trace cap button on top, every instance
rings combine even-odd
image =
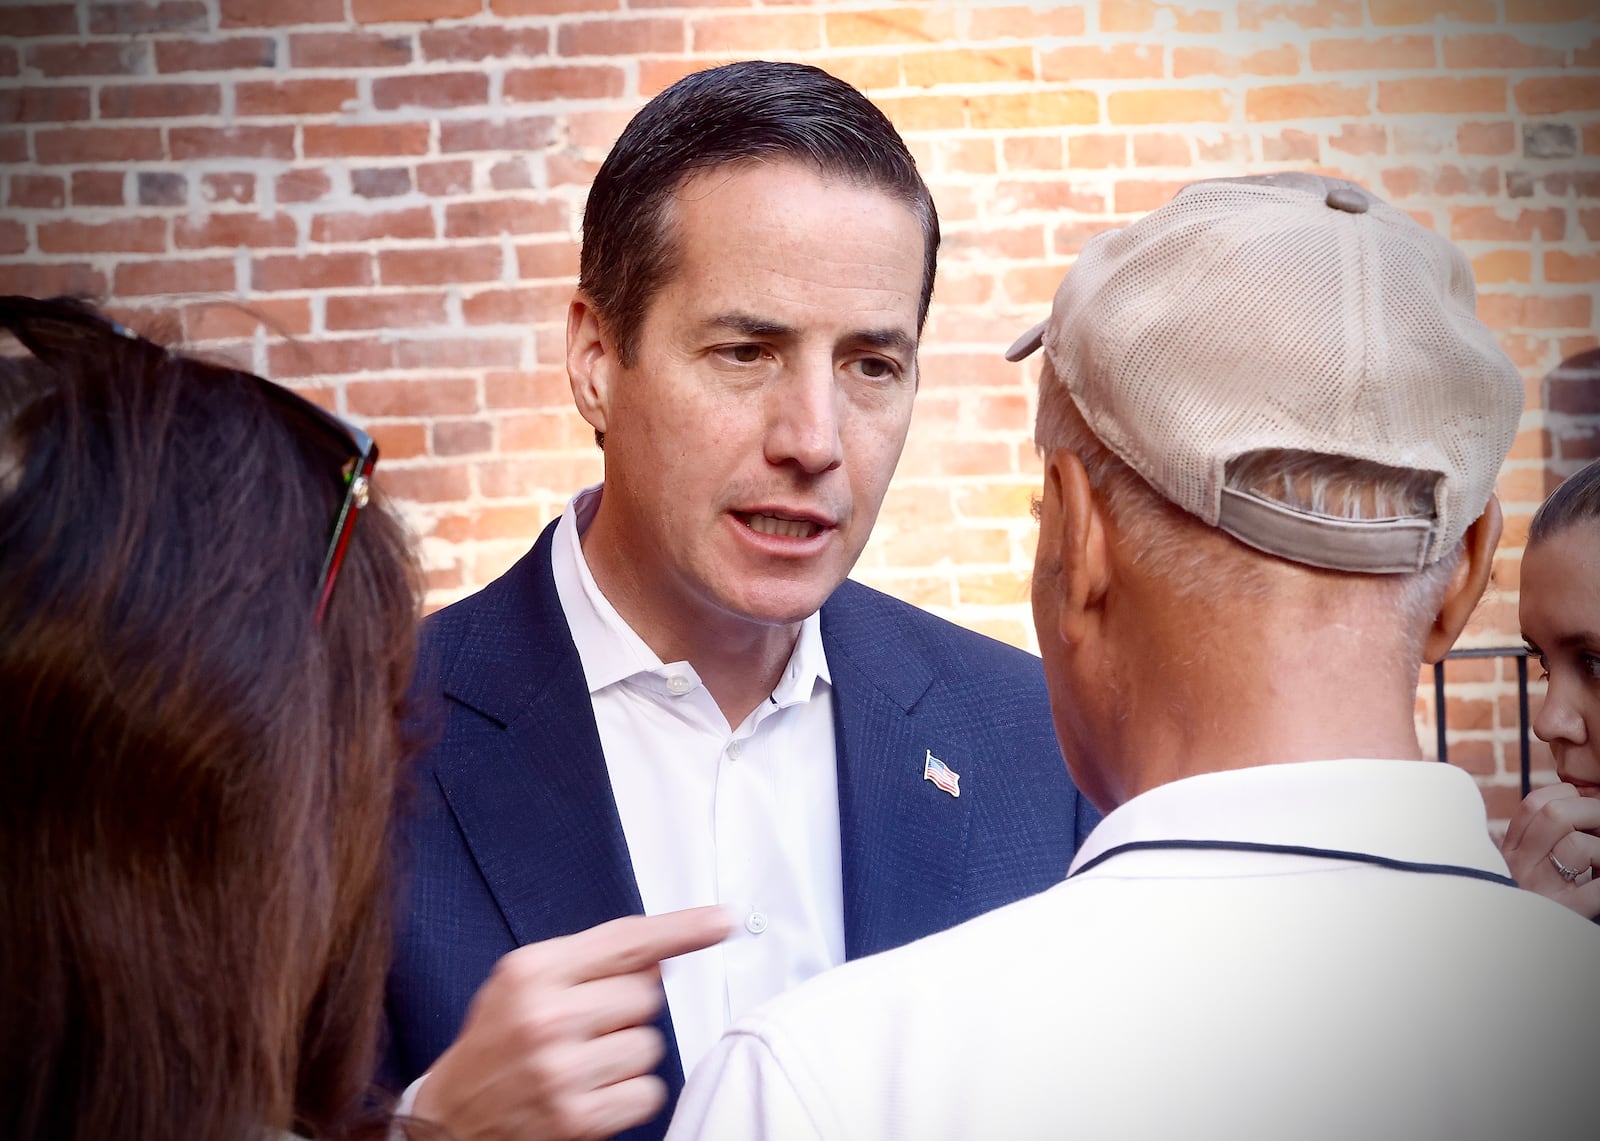
[[[1370,202],[1363,193],[1352,187],[1336,186],[1328,191],[1325,202],[1328,207],[1354,214],[1367,213],[1370,207]]]

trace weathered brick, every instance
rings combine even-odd
[[[465,159],[420,164],[416,167],[415,178],[417,189],[430,196],[441,197],[469,193],[473,187],[473,164]]]
[[[650,53],[682,53],[687,47],[685,22],[680,19],[607,17],[602,19],[564,23],[557,29],[557,54],[565,57],[600,56],[618,57]]]
[[[185,306],[182,311],[183,337],[188,342],[241,339],[251,337],[259,328],[276,337],[304,336],[310,333],[312,326],[311,302],[304,298],[251,298],[247,304],[225,301],[211,301]]]
[[[1166,133],[1150,133],[1133,135],[1134,163],[1138,166],[1185,166],[1193,162],[1189,139],[1185,135]]]
[[[1137,214],[1148,212],[1166,204],[1185,183],[1184,181],[1151,180],[1134,180],[1124,179],[1117,183],[1114,190],[1113,210],[1118,213]]]
[[[967,49],[904,52],[899,56],[906,86],[914,87],[932,87],[944,84],[1028,83],[1036,79],[1031,48],[996,47],[978,51]]]
[[[522,340],[518,337],[488,337],[480,334],[472,337],[407,339],[396,344],[396,366],[401,369],[442,368],[458,369],[491,367],[498,368],[516,367],[521,361],[523,352]]]
[[[622,69],[614,66],[552,65],[546,66],[508,70],[501,79],[504,99],[514,102],[545,102],[557,99],[587,99],[618,98],[623,94],[625,77]]]
[[[388,35],[370,32],[316,32],[289,35],[289,61],[293,68],[332,68],[343,70],[354,68],[390,68],[403,67],[411,62],[413,54],[412,37],[404,35]]]
[[[1561,250],[1547,250],[1544,254],[1544,274],[1547,281],[1555,283],[1575,284],[1600,282],[1600,255],[1591,253],[1575,254]]]
[[[377,78],[372,81],[372,98],[374,107],[380,110],[390,110],[409,107],[446,108],[479,105],[487,102],[489,75],[482,71],[467,72],[425,73]]]
[[[440,122],[439,150],[445,154],[478,151],[534,151],[545,147],[551,139],[552,121],[547,117],[527,117],[502,120],[449,120]]]
[[[350,411],[356,415],[370,417],[461,415],[476,413],[479,409],[475,382],[465,378],[436,378],[427,380],[353,380],[346,385],[346,397]]]
[[[1539,329],[1566,328],[1583,329],[1589,327],[1593,310],[1592,298],[1586,294],[1559,294],[1532,296],[1480,292],[1478,299],[1478,312],[1481,319],[1493,329]]]
[[[1526,79],[1516,83],[1513,88],[1513,96],[1517,110],[1524,114],[1548,115],[1571,112],[1600,110],[1600,74],[1570,75],[1555,77],[1538,77]]]
[[[89,87],[46,86],[32,85],[0,89],[0,122],[11,123],[72,122],[89,119],[92,111]]]
[[[1125,44],[1106,45],[1064,46],[1041,52],[1040,78],[1047,82],[1073,83],[1090,79],[1127,79],[1160,78],[1164,76],[1164,56],[1161,44]]]
[[[564,319],[573,292],[569,285],[525,286],[512,289],[490,289],[464,298],[462,304],[463,319],[470,325],[495,324],[528,325],[542,320],[549,321]]]
[[[1381,125],[1373,123],[1345,123],[1336,134],[1330,135],[1327,141],[1331,148],[1350,154],[1384,154],[1388,148],[1387,130]]]
[[[1485,70],[1555,68],[1563,66],[1564,54],[1561,50],[1538,44],[1530,44],[1512,34],[1445,37],[1442,44],[1444,67],[1453,70]]]
[[[1480,287],[1484,285],[1526,283],[1531,280],[1532,268],[1532,256],[1529,250],[1501,249],[1481,254],[1471,260],[1474,277]]]
[[[1561,241],[1565,235],[1565,211],[1559,207],[1516,210],[1512,218],[1505,217],[1502,208],[1490,206],[1452,206],[1449,212],[1449,238],[1460,241],[1511,241],[1530,242],[1536,238],[1548,241]]]
[[[1385,114],[1492,113],[1507,111],[1507,90],[1505,80],[1494,77],[1465,78],[1447,77],[1421,77],[1396,80],[1386,80],[1378,82],[1377,109]]]
[[[500,247],[492,245],[455,245],[445,249],[409,250],[381,250],[378,254],[378,273],[381,284],[398,286],[448,284],[493,280],[499,278],[502,262]]]
[[[122,206],[125,202],[125,172],[118,170],[77,170],[71,174],[71,196],[74,206]]]
[[[1087,29],[1085,8],[1081,5],[1053,5],[987,8],[975,7],[968,14],[969,22],[967,36],[969,43],[994,39],[1024,39],[1032,41],[1042,37],[1072,38],[1084,35]]]
[[[422,30],[418,37],[423,57],[431,61],[467,62],[495,58],[544,56],[549,49],[549,32],[544,27],[488,26],[468,26]]]
[[[565,226],[565,207],[558,201],[541,202],[518,198],[455,203],[446,207],[444,237],[453,239],[491,236],[501,234],[523,234],[555,231]]]
[[[221,27],[284,27],[305,24],[324,24],[341,23],[345,20],[344,0],[275,0],[270,4],[264,4],[259,0],[217,0]]]
[[[354,194],[367,198],[379,198],[396,197],[409,193],[412,187],[411,173],[407,167],[359,168],[350,172],[351,188]]]
[[[275,342],[269,345],[267,374],[277,379],[313,376],[345,377],[366,372],[380,372],[394,367],[395,347],[390,341],[378,338],[341,338],[334,339]],[[350,396],[357,384],[350,382],[346,387],[351,411],[364,415]]]
[[[1495,156],[1512,154],[1516,143],[1516,130],[1514,124],[1507,122],[1492,123],[1467,123],[1460,126],[1457,132],[1457,148],[1463,156]]]
[[[99,95],[99,112],[102,119],[136,118],[143,119],[165,119],[188,118],[217,115],[221,108],[221,88],[214,84],[192,84],[148,83],[144,84],[108,85],[101,87]]]
[[[71,35],[78,33],[78,22],[76,6],[70,3],[50,4],[22,4],[8,6],[5,35],[18,38],[44,36]]]
[[[211,213],[200,219],[179,218],[174,222],[173,234],[174,246],[179,249],[197,249],[219,247],[260,249],[295,245],[298,235],[298,228],[293,218],[283,213],[267,217],[252,213],[236,212],[232,213]]]
[[[1324,118],[1365,118],[1370,112],[1370,91],[1366,86],[1325,83],[1285,85],[1257,88],[1247,92],[1245,107],[1247,119],[1254,122]]]
[[[44,297],[61,295],[102,296],[106,293],[106,279],[100,271],[87,263],[66,263],[58,262],[46,264],[10,262],[0,264],[0,292]]]
[[[344,252],[300,256],[290,255],[271,255],[251,259],[249,285],[252,290],[264,292],[297,291],[348,288],[371,285],[374,279],[371,254],[364,252]]]
[[[378,213],[348,212],[316,215],[312,221],[310,236],[312,241],[318,243],[336,243],[393,240],[425,240],[437,237],[432,212],[427,206]]]
[[[157,40],[154,45],[157,70],[163,74],[208,71],[226,71],[275,67],[277,58],[277,45],[274,39],[261,36],[236,36],[207,41],[188,38],[180,40]]]
[[[181,206],[187,203],[188,181],[183,173],[168,171],[140,171],[137,176],[137,192],[139,204],[146,206]]]
[[[1395,26],[1428,24],[1440,19],[1453,22],[1494,23],[1497,17],[1495,0],[1370,0],[1369,9],[1372,22],[1380,26]]]
[[[884,8],[862,11],[829,12],[823,17],[827,43],[831,48],[866,46],[905,46],[948,42],[957,38],[956,13],[948,9],[907,6],[903,8]]]
[[[127,2],[94,4],[89,9],[89,31],[94,35],[116,35],[125,36],[183,32],[206,32],[209,20],[205,3],[200,0],[144,0],[140,2]]]
[[[295,127],[291,126],[256,126],[170,128],[168,135],[171,157],[175,161],[224,157],[241,157],[290,160],[294,158]]]
[[[335,78],[317,78],[276,81],[239,82],[235,86],[235,113],[242,117],[315,115],[339,112],[347,104],[355,105],[358,94],[355,80]]]
[[[1072,169],[1083,168],[1098,168],[1129,165],[1128,136],[1119,134],[1112,135],[1094,134],[1092,135],[1070,136],[1067,140],[1067,166]]]
[[[147,73],[150,69],[151,59],[148,42],[128,39],[120,42],[84,42],[40,44],[27,46],[24,57],[27,65],[46,77],[124,75]]]
[[[306,158],[372,156],[392,156],[426,154],[429,148],[430,125],[425,122],[398,122],[349,125],[323,124],[306,124],[302,129],[302,151]]]
[[[419,22],[470,17],[482,12],[482,0],[351,0],[351,14],[356,23]]]
[[[331,179],[325,170],[318,168],[301,168],[287,171],[277,177],[274,183],[275,198],[282,203],[301,203],[314,201],[327,195],[332,189]]]
[[[553,15],[577,12],[603,12],[619,10],[622,0],[490,0],[489,6],[491,14],[500,17],[516,17]]]
[[[765,10],[751,13],[723,14],[688,19],[690,50],[699,53],[710,52],[758,54],[771,50],[772,45],[780,43],[787,52],[811,50],[822,46],[822,18],[814,12],[783,13]]]
[[[1221,13],[1198,5],[1163,3],[1152,0],[1100,0],[1100,30],[1105,33],[1126,33],[1149,32],[1166,25],[1180,34],[1213,34],[1223,30]]]
[[[570,241],[557,240],[519,245],[516,250],[518,276],[522,279],[557,278],[575,278],[578,271],[579,247]]]
[[[383,294],[369,291],[358,294],[329,295],[325,302],[325,327],[331,331],[378,330],[392,328],[411,328],[447,325],[449,320],[446,294],[436,291]]]
[[[1437,66],[1437,52],[1433,37],[1412,35],[1377,38],[1325,38],[1313,40],[1309,46],[1309,59],[1314,71],[1406,71],[1431,69]]]
[[[1299,49],[1292,45],[1260,50],[1243,55],[1207,46],[1180,46],[1172,48],[1172,78],[1183,79],[1198,76],[1220,76],[1224,77],[1249,76],[1278,77],[1299,75],[1301,68],[1301,55]]]

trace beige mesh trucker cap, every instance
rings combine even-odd
[[[1056,292],[1051,318],[1020,338],[1005,355],[1017,361],[1041,347],[1095,436],[1173,503],[1257,549],[1306,564],[1346,571],[1392,573],[1418,570],[1450,551],[1484,509],[1517,430],[1523,397],[1520,375],[1475,313],[1475,288],[1467,260],[1451,243],[1354,183],[1300,172],[1190,183],[1164,206],[1126,227],[1091,238]],[[1432,516],[1359,522],[1298,510],[1224,486],[1229,462],[1269,448],[1325,454],[1438,473]]]

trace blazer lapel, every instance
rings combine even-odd
[[[855,958],[897,946],[951,925],[957,919],[971,798],[951,795],[923,776],[928,752],[962,772],[959,743],[939,733],[940,718],[921,704],[936,675],[911,631],[904,629],[875,594],[847,580],[822,609],[822,635],[834,688],[846,955]]]

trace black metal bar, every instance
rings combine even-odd
[[[1528,650],[1523,646],[1506,647],[1475,647],[1453,650],[1434,665],[1437,750],[1439,761],[1448,761],[1445,688],[1445,661],[1459,659],[1512,658],[1516,661],[1519,722],[1519,751],[1521,794],[1525,798],[1531,790],[1531,756],[1527,658]]]
[[[1527,653],[1516,655],[1516,662],[1518,678],[1521,794],[1525,799],[1531,791],[1531,775],[1530,732]]]
[[[1437,758],[1439,762],[1448,763],[1448,747],[1447,742],[1445,688],[1445,658],[1434,662],[1434,674]]]

